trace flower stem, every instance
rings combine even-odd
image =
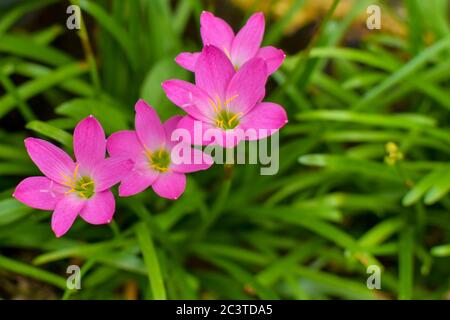
[[[78,32],[86,58],[89,68],[91,79],[95,88],[95,92],[96,96],[100,96],[101,88],[100,79],[97,66],[96,59],[92,47],[90,43],[89,36],[87,32],[82,13],[80,11],[80,28]],[[71,0],[71,4],[79,5],[79,0]]]

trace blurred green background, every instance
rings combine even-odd
[[[450,186],[450,33],[448,0],[367,1],[363,0],[237,0],[229,1],[165,0],[33,1],[1,0],[0,11],[0,299],[412,299],[449,299],[450,201],[448,194]],[[50,212],[33,210],[12,199],[11,194],[18,182],[26,176],[40,174],[25,152],[22,140],[29,135],[47,139],[72,152],[72,130],[79,120],[94,113],[108,133],[132,127],[134,101],[143,97],[165,119],[181,111],[169,103],[159,84],[164,80],[174,78],[193,80],[193,76],[176,65],[173,58],[181,51],[200,51],[199,17],[202,10],[209,10],[228,21],[237,31],[254,11],[265,11],[267,25],[264,44],[282,48],[288,54],[284,65],[269,81],[266,99],[285,106],[290,120],[280,133],[280,172],[274,176],[260,176],[258,165],[236,165],[231,182],[224,179],[224,167],[216,164],[209,171],[189,174],[187,192],[176,202],[160,199],[150,190],[136,196],[118,199],[114,222],[107,226],[91,226],[79,219],[63,238],[57,240],[50,229]],[[66,29],[69,4],[80,4],[83,20],[81,31]],[[381,6],[381,30],[366,29],[366,8],[373,3]],[[81,265],[81,290],[66,289],[67,267],[72,264]],[[366,285],[368,265],[381,267],[381,290],[369,290]]]

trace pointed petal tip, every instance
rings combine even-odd
[[[138,104],[143,104],[148,105],[146,101],[142,98],[139,98],[137,102],[135,103]]]
[[[24,139],[24,144],[27,150],[30,146],[31,148],[31,145],[42,142],[47,142],[47,141],[37,138],[31,137],[29,137]]]
[[[172,80],[166,80],[162,82],[161,81],[161,85],[164,91],[165,89],[166,91],[167,86],[171,83]]]
[[[98,121],[94,115],[90,114],[90,115],[78,122],[75,129],[81,125],[81,124],[85,123],[96,124],[96,125],[101,127],[101,125],[99,121]]]
[[[53,232],[57,238],[59,238],[63,236],[66,232],[63,232],[52,229]]]
[[[150,107],[151,109],[151,106],[147,103],[146,102],[144,99],[140,98],[140,100],[139,98],[135,105],[135,109],[136,113],[140,108],[142,111],[142,108],[146,108]]]
[[[263,12],[259,11],[257,12],[255,12],[252,16],[252,17],[257,18],[262,18],[264,19],[265,17]]]
[[[25,138],[24,141],[25,146],[27,146],[31,143],[32,143],[38,139],[31,137],[27,137],[29,138]]]
[[[252,14],[247,21],[247,25],[250,21],[251,24],[255,23],[259,25],[259,27],[260,27],[264,28],[265,24],[265,16],[263,12],[257,12],[253,14]]]
[[[203,17],[204,18],[210,16],[215,17],[214,14],[206,10],[202,10],[200,17],[200,19],[201,21]]]

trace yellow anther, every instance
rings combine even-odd
[[[79,194],[82,198],[87,199],[88,199],[87,195],[83,192],[78,192],[78,196]]]
[[[244,113],[240,112],[236,114],[228,120],[228,125],[231,126],[232,126],[234,120],[235,120],[243,114]]]
[[[222,121],[224,120],[221,120],[217,119],[216,122],[216,126],[221,127],[223,127],[224,122]]]
[[[153,164],[151,165],[150,165],[152,169],[154,169],[161,172],[167,172],[168,170],[168,168],[159,166],[160,165]]]
[[[86,189],[86,186],[90,185],[94,183],[95,182],[91,181],[86,183],[81,184],[81,188],[84,189]]]

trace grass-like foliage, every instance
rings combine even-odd
[[[231,19],[236,29],[263,1],[255,1],[249,12],[240,12],[231,1],[204,1],[190,0],[70,1],[40,0],[32,1],[8,1],[0,9],[0,298],[120,299],[125,298],[162,299],[386,299],[443,299],[448,295],[450,242],[450,162],[450,49],[449,0],[400,0],[401,10],[380,0],[382,12],[398,17],[400,32],[365,29],[366,8],[375,1],[356,0],[344,16],[335,17],[341,1],[328,1],[326,13],[319,14],[300,46],[300,39],[284,32],[294,19],[296,11],[309,10],[308,1],[283,1],[293,7],[281,18],[266,11],[267,26],[265,44],[281,47],[288,55],[283,65],[271,78],[265,100],[283,105],[290,121],[280,132],[280,171],[274,176],[261,176],[259,165],[235,165],[232,174],[222,164],[188,176],[187,190],[176,202],[160,198],[150,190],[136,196],[118,199],[113,223],[102,226],[90,226],[79,218],[66,236],[56,239],[49,225],[51,213],[30,209],[10,196],[18,182],[28,175],[41,175],[26,153],[22,140],[29,136],[46,138],[72,154],[72,131],[77,122],[91,114],[101,122],[107,134],[133,128],[133,104],[141,97],[154,106],[164,120],[180,112],[166,97],[160,83],[168,79],[192,80],[192,74],[175,64],[174,59],[179,52],[201,50],[198,20],[203,9]],[[65,28],[66,8],[72,3],[80,6],[83,18],[80,31]],[[81,290],[66,289],[67,265],[81,265]],[[381,267],[381,290],[369,290],[366,284],[370,264]],[[28,291],[20,293],[18,281],[27,283]],[[26,24],[36,14],[40,23]],[[347,40],[362,30],[352,44]]]

